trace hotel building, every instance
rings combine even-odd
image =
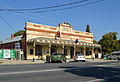
[[[46,59],[46,56],[51,56],[51,54],[56,52],[60,53],[64,53],[66,55],[67,59],[71,59],[72,58],[78,53],[82,53],[87,58],[95,58],[95,53],[101,52],[100,51],[101,46],[97,44],[93,44],[93,37],[94,39],[93,33],[83,32],[75,30],[73,30],[73,28],[69,23],[65,22],[61,24],[58,25],[58,27],[44,25],[38,24],[27,22],[25,25],[25,33],[24,37],[21,42],[23,43],[25,47],[23,48],[25,56],[25,58],[29,59],[33,59],[33,58],[37,59],[39,58]]]

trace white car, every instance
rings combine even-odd
[[[82,54],[76,54],[74,58],[74,61],[81,61],[85,62],[85,56]]]

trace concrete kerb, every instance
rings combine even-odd
[[[45,61],[43,60],[35,60],[34,62],[31,60],[0,60],[0,64],[3,64],[1,65],[6,64],[32,64],[45,63]]]
[[[107,62],[116,61],[118,60],[109,60],[97,59],[86,59],[86,62]],[[74,62],[74,59],[68,59],[67,62]]]
[[[87,62],[107,62],[116,61],[118,60],[110,60],[98,59],[86,59]]]
[[[46,63],[46,60],[35,60],[33,63],[33,60],[0,60],[0,65],[7,64],[33,64]],[[91,59],[86,59],[86,62],[105,62],[118,61],[116,60],[109,60],[97,59],[93,59],[95,60]],[[74,62],[74,59],[69,59],[68,58],[67,63],[72,62]]]

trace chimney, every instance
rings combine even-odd
[[[11,39],[15,38],[14,37],[14,34],[11,34]]]

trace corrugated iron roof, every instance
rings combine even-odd
[[[48,38],[40,37],[41,38],[36,38],[30,39],[26,42],[31,43],[31,42],[44,43],[48,43],[59,44],[72,45],[76,45],[85,46],[89,46],[100,47],[100,45],[98,44],[89,43],[81,41],[78,41],[77,45],[75,42],[76,41],[71,40],[67,40],[59,39]]]
[[[17,36],[11,39],[10,38],[6,40],[2,41],[1,40],[1,44],[9,43],[17,41],[20,41],[21,40],[23,35],[19,35],[21,36]]]

